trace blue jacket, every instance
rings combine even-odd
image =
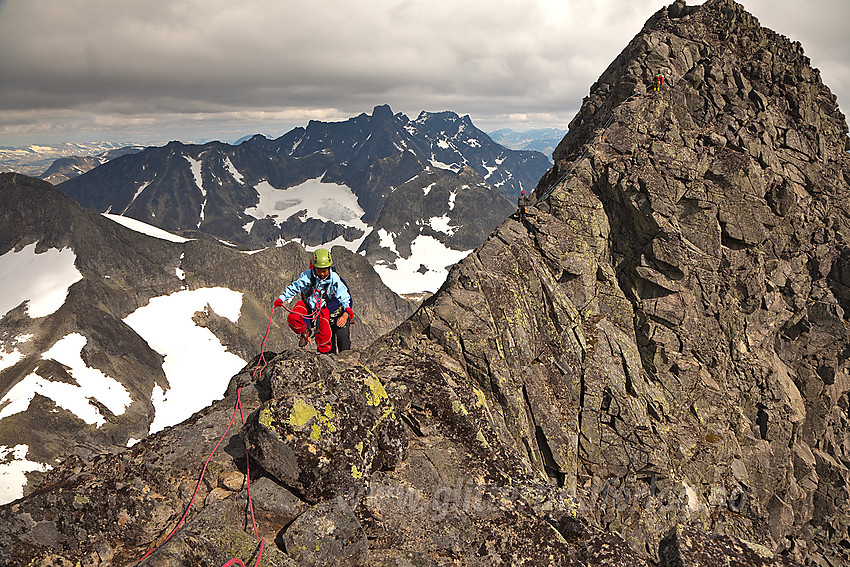
[[[340,306],[350,311],[351,305],[351,297],[347,286],[337,273],[331,270],[329,277],[324,280],[318,280],[311,268],[304,272],[284,290],[283,294],[278,297],[285,302],[300,293],[302,298],[311,310],[315,310],[317,306],[318,294],[313,293],[316,289],[320,289],[322,300],[332,313]]]

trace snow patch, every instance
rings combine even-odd
[[[23,359],[23,356],[18,349],[14,349],[10,352],[4,350],[0,351],[0,372],[14,365],[18,362]]]
[[[431,190],[436,184],[436,182],[432,183],[426,187],[423,188],[423,192],[425,196],[427,196]]]
[[[387,248],[397,255],[398,255],[398,251],[395,244],[395,238],[398,234],[391,233],[382,228],[378,229],[379,243],[380,247]]]
[[[167,391],[156,385],[151,395],[156,414],[150,428],[151,434],[182,421],[221,398],[232,376],[244,367],[246,362],[226,349],[215,335],[207,329],[196,325],[192,319],[195,312],[202,311],[208,306],[211,310],[235,323],[240,315],[242,304],[242,293],[220,287],[181,291],[151,299],[149,303],[130,314],[123,321],[148,342],[149,346],[164,357],[163,370],[170,386]]]
[[[138,197],[151,183],[151,181],[143,182],[137,190],[130,202],[121,213],[124,214]],[[110,208],[111,210],[111,205]]]
[[[244,183],[244,178],[240,172],[236,168],[232,163],[228,155],[224,161],[225,167],[237,183]]]
[[[194,239],[184,238],[133,218],[114,214],[102,213],[103,216],[125,227],[140,233],[157,238],[177,243],[183,243]]]
[[[52,314],[60,308],[66,300],[69,288],[84,277],[75,267],[76,254],[69,248],[58,249],[52,248],[42,253],[36,253],[36,244],[32,243],[17,252],[11,250],[0,257],[0,288],[3,292],[0,296],[0,319],[23,302],[28,301],[27,313],[30,318],[39,318]]]
[[[199,221],[196,226],[200,228],[201,224],[205,217],[205,207],[207,203],[207,192],[203,185],[202,172],[201,174],[202,161],[199,159],[195,159],[187,155],[182,156],[189,162],[191,171],[194,177],[195,183],[204,198],[203,202],[202,202],[199,214]]]
[[[436,168],[452,171],[452,172],[456,173],[460,171],[460,167],[457,165],[444,163],[437,160],[432,155],[432,159],[429,160],[429,163]]]
[[[27,444],[19,444],[11,448],[4,446],[0,446],[0,505],[6,504],[23,497],[23,487],[28,483],[25,473],[34,471],[43,472],[52,469],[50,465],[30,461],[25,458],[29,448]]]
[[[379,262],[374,268],[385,284],[397,294],[414,293],[425,291],[436,292],[444,282],[448,274],[448,268],[467,256],[472,250],[461,251],[450,249],[434,237],[427,235],[418,235],[411,244],[411,255],[407,258],[398,258],[392,266]]]
[[[357,202],[357,198],[349,187],[334,183],[326,183],[317,178],[308,180],[300,185],[286,189],[278,189],[264,181],[254,187],[259,199],[258,205],[244,210],[244,213],[257,219],[271,217],[278,226],[293,215],[297,215],[357,228],[363,231],[363,236],[353,241],[347,241],[340,237],[331,242],[323,243],[321,247],[329,247],[333,244],[339,244],[353,251],[357,250],[371,228],[361,219],[365,212]],[[254,221],[244,224],[242,228],[249,232]]]
[[[190,169],[193,175],[195,183],[198,188],[204,197],[206,196],[206,191],[203,186],[202,173],[201,174],[202,161],[199,159],[195,159],[187,155],[182,156],[186,159],[190,166]]]
[[[432,217],[426,222],[433,230],[447,234],[448,236],[452,236],[462,225],[451,226],[452,219],[446,215],[439,217]]]
[[[4,406],[0,412],[0,420],[27,410],[36,393],[52,400],[56,405],[69,411],[85,422],[99,427],[107,422],[100,411],[90,400],[95,399],[108,409],[114,415],[122,415],[132,401],[129,393],[122,384],[98,370],[87,366],[81,356],[81,352],[87,341],[86,337],[78,333],[71,333],[58,341],[48,350],[42,354],[42,359],[51,359],[66,367],[69,375],[75,380],[77,385],[49,380],[37,374],[38,368],[10,389],[0,402]]]

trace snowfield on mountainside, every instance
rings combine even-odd
[[[171,242],[180,243],[189,241],[190,239],[179,236],[133,218],[109,213],[102,213],[104,217],[109,219],[130,229],[143,234]]]
[[[223,288],[205,288],[157,297],[127,317],[125,322],[164,357],[163,370],[170,383],[166,389],[155,387],[151,396],[156,412],[151,428],[152,433],[182,421],[220,397],[231,377],[244,367],[245,361],[228,351],[211,332],[196,325],[192,320],[193,313],[209,308],[217,314],[237,322],[243,294]],[[99,427],[105,423],[105,418],[93,401],[103,405],[114,415],[121,415],[132,401],[129,393],[118,381],[85,364],[81,353],[88,339],[79,333],[70,333],[55,343],[40,358],[45,361],[52,360],[62,365],[76,383],[59,382],[39,375],[39,367],[11,388],[0,400],[0,421],[26,410],[37,393],[74,414],[85,423]],[[76,256],[72,250],[52,248],[39,254],[35,243],[0,256],[0,287],[5,291],[0,300],[0,317],[27,301],[27,315],[32,318],[45,317],[62,308],[71,286],[83,277],[74,265]],[[20,498],[26,481],[25,472],[45,469],[45,465],[27,460],[28,445],[20,444],[13,447],[0,446],[0,505]],[[0,371],[12,366],[24,358],[17,347],[28,340],[28,336],[19,336],[5,341],[0,348]],[[109,218],[145,234],[177,242],[187,240],[132,219],[105,214]]]
[[[42,472],[53,468],[49,465],[30,461],[25,458],[30,446],[24,444],[20,444],[13,447],[0,446],[0,505],[11,502],[23,496],[23,488],[27,482],[25,473],[36,471]]]
[[[69,287],[83,278],[74,265],[76,257],[71,249],[50,249],[42,253],[36,253],[36,243],[24,247],[19,251],[10,251],[0,257],[0,289],[4,290],[0,298],[0,318],[27,300],[27,314],[32,318],[44,317],[53,313],[61,307],[65,300]]]
[[[257,219],[271,217],[278,226],[287,219],[295,215],[301,220],[312,219],[331,222],[361,230],[364,234],[356,240],[348,241],[340,237],[321,246],[329,249],[336,244],[356,252],[366,235],[370,232],[370,227],[361,219],[365,213],[358,203],[356,196],[348,186],[335,183],[327,183],[317,178],[308,180],[300,185],[286,189],[275,188],[266,180],[254,186],[260,202],[255,206],[245,209],[244,213]],[[250,233],[254,221],[244,224],[245,232]],[[320,246],[306,247],[310,251]]]
[[[429,235],[418,235],[411,244],[411,255],[407,258],[400,256],[395,260],[394,264],[389,264],[384,261],[378,261],[374,267],[376,271],[387,286],[398,294],[408,294],[419,293],[423,290],[436,292],[445,281],[450,267],[468,255],[472,250],[454,250],[447,247],[437,239]],[[395,246],[392,240],[392,235],[381,229],[381,244],[395,252]]]
[[[221,397],[230,379],[247,364],[244,360],[229,352],[211,332],[195,324],[192,319],[194,313],[208,308],[235,323],[239,318],[243,294],[219,287],[180,291],[170,295],[157,297],[125,318],[125,322],[164,357],[163,368],[169,383],[168,389],[164,390],[158,385],[153,388],[152,399],[156,412],[150,428],[151,434],[182,421]]]
[[[128,391],[120,383],[96,369],[88,367],[82,359],[82,350],[88,339],[79,333],[71,333],[58,341],[40,357],[44,360],[53,360],[64,366],[77,383],[76,385],[47,379],[37,374],[38,368],[17,384],[0,400],[0,420],[26,410],[36,393],[52,400],[59,407],[65,408],[87,423],[100,427],[106,422],[100,410],[90,402],[93,399],[102,404],[114,415],[121,415],[132,401]]]

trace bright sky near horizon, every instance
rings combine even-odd
[[[368,0],[336,3],[283,0],[153,0],[141,3],[121,0],[0,0],[0,146],[22,146],[41,143],[108,141],[156,144],[174,139],[186,142],[218,139],[227,142],[258,132],[274,138],[311,120],[341,121],[385,103],[413,118],[422,110],[467,113],[485,132],[508,126],[516,130],[543,127],[565,128],[595,80],[655,11],[671,2],[664,0],[467,0]],[[766,26],[802,44],[845,110],[850,103],[850,0],[745,0],[741,3]]]

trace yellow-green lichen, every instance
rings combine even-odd
[[[459,400],[455,399],[456,400],[452,400],[452,410],[457,414],[465,416],[469,413],[467,409],[463,406]]]
[[[368,386],[369,390],[367,393],[367,404],[370,406],[377,406],[381,404],[383,400],[388,398],[387,394],[381,382],[377,377],[370,373],[364,379],[364,383]]]
[[[478,388],[473,387],[473,391],[476,396],[477,400],[476,405],[479,407],[486,409],[487,405],[486,397],[483,391]]]
[[[359,471],[356,465],[352,465],[351,468],[351,474],[353,478],[358,479],[362,478],[363,474],[361,471]]]
[[[316,420],[311,426],[310,438],[315,441],[319,441],[323,433],[334,433],[337,429],[331,420],[336,417],[330,404],[327,402],[322,413],[321,413],[303,400],[297,398],[293,404],[290,414],[289,423],[294,427],[302,428],[312,420]]]
[[[318,411],[301,399],[296,399],[293,404],[289,420],[290,425],[297,427],[302,427],[307,424],[310,420],[318,415]]]
[[[258,417],[259,423],[267,429],[272,428],[274,424],[273,409],[269,406],[265,406],[260,412]]]

